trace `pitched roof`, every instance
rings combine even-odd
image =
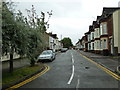
[[[120,7],[103,7],[102,15],[106,15],[111,14],[115,11],[119,9],[120,9]]]
[[[111,14],[117,10],[120,10],[120,7],[103,7],[102,15],[101,16],[97,16],[97,19],[96,20],[98,24],[100,21],[104,21],[106,19],[111,15],[113,15]]]
[[[90,25],[89,28],[89,32],[90,32],[94,31],[93,26],[94,25]]]
[[[51,32],[49,33],[48,34],[48,35],[56,39],[58,39],[57,34],[52,34]]]
[[[98,28],[99,26],[98,22],[97,21],[93,21],[93,22],[92,26],[93,24],[93,28]]]
[[[88,32],[84,33],[85,35],[90,34],[89,30]]]

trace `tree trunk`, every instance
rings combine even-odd
[[[13,72],[13,50],[11,50],[10,55],[10,66],[9,71],[12,72]]]

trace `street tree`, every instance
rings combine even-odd
[[[16,53],[20,55],[22,58],[22,56],[27,57],[31,60],[30,61],[31,66],[34,66],[35,64],[36,55],[38,54],[37,50],[41,48],[39,47],[42,42],[41,43],[41,38],[40,33],[44,33],[47,29],[49,18],[50,18],[52,14],[50,13],[49,12],[49,17],[47,22],[45,22],[45,15],[42,11],[41,13],[41,17],[39,19],[38,16],[36,14],[33,4],[31,13],[32,12],[30,16],[26,17],[24,17],[21,11],[18,11],[15,15],[14,10],[12,7],[13,4],[10,2],[3,2],[2,7],[3,7],[2,10],[2,55],[10,55],[10,72],[14,71],[13,70],[13,57],[14,53]]]
[[[61,41],[63,44],[64,49],[65,48],[69,48],[69,47],[73,46],[71,39],[68,37],[66,37],[61,40]]]
[[[48,22],[52,14],[52,10],[51,12],[47,12],[49,17],[48,16],[48,20],[46,22],[45,19],[45,13],[41,12],[40,18],[39,16],[38,16],[34,7],[34,5],[31,6],[33,7],[29,10],[30,9],[26,9],[26,10],[28,14],[28,16],[26,18],[26,22],[27,22],[29,27],[30,27],[32,33],[29,33],[29,34],[30,39],[29,37],[30,40],[28,48],[29,48],[28,54],[27,52],[29,58],[31,62],[31,65],[34,66],[35,62],[35,61],[37,57],[40,52],[39,52],[41,48],[45,46],[43,46],[46,41],[42,40],[42,34],[44,35],[47,30],[49,27],[49,26]]]
[[[26,48],[25,50],[26,45],[25,42],[26,44],[25,40],[27,40],[26,33],[27,33],[24,28],[24,26],[25,26],[23,21],[21,20],[17,21],[19,20],[16,20],[15,15],[12,8],[11,7],[12,3],[11,5],[11,2],[3,2],[2,5],[2,54],[5,55],[9,54],[10,56],[10,72],[14,71],[13,70],[13,57],[14,53],[19,53],[17,54],[24,55],[25,53]]]

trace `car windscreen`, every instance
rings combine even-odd
[[[52,54],[52,52],[50,51],[44,51],[41,53],[45,55],[46,54]]]

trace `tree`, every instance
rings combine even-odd
[[[12,2],[3,2],[2,7],[3,7],[2,10],[2,55],[10,54],[10,72],[14,71],[13,70],[13,57],[14,53],[16,53],[20,55],[21,57],[24,56],[28,57],[30,60],[31,67],[35,65],[35,61],[36,57],[38,54],[37,50],[40,49],[39,46],[42,42],[41,43],[41,38],[40,33],[44,33],[47,29],[48,22],[45,22],[45,15],[42,11],[41,13],[41,17],[39,18],[38,18],[34,9],[33,4],[32,7],[32,12],[31,16],[28,16],[29,18],[23,16],[22,12],[21,11],[17,11],[19,12],[15,14],[13,11],[15,11],[12,8],[13,5]],[[49,18],[51,15],[53,14],[49,14]]]
[[[26,27],[24,17],[23,17],[21,12],[17,13],[17,15],[15,15],[12,8],[11,9],[12,5],[12,2],[3,2],[2,15],[2,54],[4,55],[9,54],[10,56],[10,72],[14,71],[13,70],[13,57],[14,53],[16,53],[20,55],[21,56],[25,55],[27,53],[28,47],[27,49],[28,41],[28,29],[30,29]]]
[[[36,52],[41,50],[39,49],[43,49],[41,48],[45,46],[43,46],[45,42],[46,41],[42,40],[42,35],[40,34],[43,34],[44,35],[47,29],[48,27],[49,29],[49,25],[48,22],[52,14],[52,10],[51,12],[47,12],[49,16],[47,22],[45,22],[45,13],[41,12],[41,16],[39,18],[38,15],[37,16],[36,11],[34,7],[34,5],[32,5],[32,8],[30,10],[26,9],[27,13],[28,13],[28,17],[26,18],[26,22],[27,22],[30,28],[32,33],[29,33],[29,37],[30,41],[28,47],[29,49],[28,54],[27,52],[29,58],[31,62],[30,62],[32,67],[33,65],[34,67],[35,61],[36,59],[39,53],[40,52]],[[40,44],[43,43],[42,45]]]
[[[71,39],[68,37],[67,38],[63,38],[61,41],[63,44],[64,49],[65,48],[69,48],[69,47],[73,46]]]

